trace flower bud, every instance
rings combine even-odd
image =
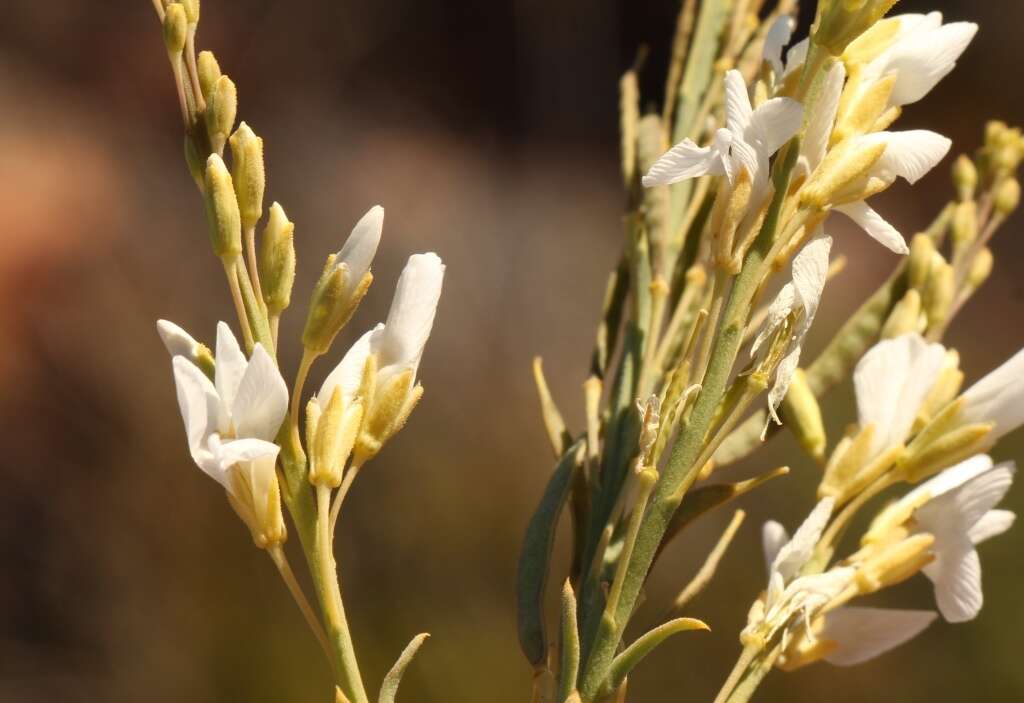
[[[955,274],[952,266],[937,253],[924,291],[925,310],[929,328],[940,328],[947,320],[953,304],[956,292]]]
[[[240,212],[242,228],[247,231],[255,226],[262,215],[263,200],[265,188],[265,173],[262,138],[257,136],[246,123],[242,122],[230,139],[232,159],[232,174]]]
[[[859,591],[863,596],[902,582],[916,574],[935,559],[930,550],[935,541],[934,536],[926,533],[911,536],[894,545],[880,550],[878,554],[866,560],[857,571],[855,579]]]
[[[810,181],[805,185],[801,193],[801,204],[820,210],[832,204],[839,204],[837,197],[840,193],[844,193],[843,203],[862,199],[869,188],[867,177],[871,169],[882,156],[887,146],[881,141],[865,145],[856,139],[851,139],[830,150]],[[857,191],[849,193],[845,191]]]
[[[188,23],[190,25],[194,26],[198,24],[200,11],[200,0],[180,0],[184,8]]]
[[[951,225],[952,239],[955,248],[959,250],[974,242],[977,237],[978,229],[977,204],[972,200],[967,200],[958,204],[955,209]]]
[[[290,297],[294,282],[296,262],[294,243],[294,224],[289,221],[282,207],[276,202],[271,206],[267,223],[262,233],[260,255],[258,263],[264,298],[268,311],[275,314],[279,314],[290,305]]]
[[[907,267],[909,287],[919,290],[923,290],[930,274],[934,255],[936,251],[935,244],[927,234],[916,234],[911,241]]]
[[[282,512],[279,482],[276,474],[274,457],[265,457],[251,461],[240,462],[229,470],[227,491],[229,502],[243,521],[249,528],[255,543],[259,548],[268,549],[278,546],[287,539],[287,531]]]
[[[881,339],[892,339],[908,333],[921,331],[922,311],[922,301],[921,296],[917,289],[910,288],[901,300],[897,302],[886,321],[880,333]]]
[[[947,405],[920,431],[911,443],[904,458],[898,468],[902,479],[910,483],[917,483],[960,461],[989,448],[997,436],[993,434],[994,422],[972,422],[970,417],[963,417],[967,398],[961,397]]]
[[[975,290],[983,285],[990,275],[993,269],[994,263],[993,255],[990,249],[986,247],[979,251],[971,265],[967,277],[966,282],[970,289]]]
[[[810,455],[819,461],[823,459],[827,441],[820,407],[816,398],[807,381],[806,374],[802,369],[797,369],[793,376],[784,401],[787,427],[794,433],[801,445]]]
[[[848,45],[874,26],[898,0],[823,0],[819,10],[817,19],[812,29],[811,39],[813,43],[825,48],[833,56],[842,56]]]
[[[328,403],[316,420],[315,434],[309,443],[311,461],[309,479],[313,485],[335,488],[341,484],[343,473],[359,432],[363,416],[363,404],[360,399],[345,406],[341,387],[336,387]],[[310,403],[319,405],[315,399]]]
[[[419,384],[414,385],[415,370],[409,369],[389,378],[375,389],[372,402],[368,408],[363,426],[354,449],[354,463],[361,465],[375,456],[386,442],[402,428],[423,394],[423,387]]]
[[[206,208],[212,246],[215,254],[222,259],[233,259],[242,253],[241,226],[239,210],[232,179],[221,157],[213,153],[207,161],[205,180],[205,190]]]
[[[995,211],[1003,217],[1007,217],[1013,213],[1019,206],[1021,197],[1021,187],[1019,182],[1015,177],[1010,177],[1003,181],[998,187],[995,193],[994,202]]]
[[[216,83],[222,74],[218,63],[214,55],[211,51],[204,50],[199,53],[197,59],[197,73],[200,87],[204,100],[210,101],[212,92]]]
[[[215,82],[208,98],[205,116],[212,151],[219,155],[223,153],[224,146],[234,124],[237,112],[237,89],[232,80],[226,75],[222,75]]]
[[[335,337],[348,321],[372,282],[372,275],[369,270],[379,244],[383,224],[384,210],[379,206],[375,206],[363,216],[353,229],[341,250],[336,254],[329,256],[323,272],[314,290],[303,336],[303,344],[310,352],[321,354],[328,350]]]
[[[180,56],[184,49],[187,36],[187,17],[185,8],[179,3],[172,3],[166,7],[164,16],[163,29],[164,42],[169,55],[176,57]]]
[[[911,434],[915,434],[927,426],[934,416],[956,398],[961,388],[964,377],[963,372],[959,368],[959,353],[955,350],[949,349],[946,353],[942,368],[932,388],[921,405]]]
[[[973,199],[978,181],[978,171],[972,159],[965,155],[961,155],[954,164],[952,173],[954,186],[956,187],[960,201],[967,201]]]

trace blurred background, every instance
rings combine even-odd
[[[650,47],[645,94],[658,99],[677,7],[675,0],[507,2],[384,0],[206,0],[198,38],[239,86],[240,114],[266,139],[268,202],[279,199],[295,222],[300,269],[293,312],[282,323],[282,362],[287,378],[294,372],[305,298],[326,254],[337,249],[357,218],[376,202],[388,209],[375,285],[338,350],[385,314],[400,266],[412,251],[437,250],[448,264],[445,293],[421,372],[427,395],[408,426],[357,480],[342,520],[339,552],[347,603],[366,678],[373,688],[413,633],[434,633],[402,685],[403,703],[528,701],[531,677],[515,641],[513,580],[519,540],[552,466],[529,371],[531,355],[542,354],[553,390],[573,427],[580,428],[584,378],[606,277],[621,245],[616,84],[642,43]],[[173,319],[207,341],[231,311],[219,264],[210,254],[201,203],[182,163],[180,120],[157,22],[148,0],[97,2],[13,0],[0,23],[0,420],[0,701],[327,701],[330,673],[268,560],[227,505],[221,490],[191,465],[178,415],[169,363],[153,327],[156,317]],[[822,664],[792,675],[772,674],[761,701],[1024,700],[1024,612],[1018,583],[1024,528],[983,546],[986,606],[976,622],[954,627],[939,622],[914,644],[856,669],[837,671]],[[746,500],[749,519],[711,588],[691,608],[715,632],[679,637],[655,653],[633,676],[630,701],[709,701],[734,661],[746,608],[763,584],[757,525],[778,516],[792,528],[811,506],[815,470],[782,435],[736,475],[791,462],[795,471]],[[900,127],[928,127],[953,137],[959,151],[977,147],[985,119],[1024,120],[1024,85],[1016,78],[1024,4],[903,0],[903,11],[945,10],[949,19],[976,19],[983,28],[958,69],[925,102],[908,109]],[[949,334],[972,380],[1023,345],[1024,283],[1015,264],[1023,254],[1017,219],[996,240],[997,272]],[[893,256],[840,221],[832,229],[850,266],[827,290],[809,352],[813,354],[894,264]],[[694,526],[662,559],[637,623],[648,626],[697,567],[730,515],[723,509]],[[913,191],[901,184],[881,198],[880,209],[907,234],[925,226],[950,195],[947,162]],[[930,586],[920,577],[883,599],[909,608],[931,605]],[[827,410],[835,428],[853,419],[848,388],[831,394]],[[1000,446],[999,455],[1022,455],[1024,441],[1014,436]],[[1016,487],[1008,504],[1024,510],[1024,487]],[[317,384],[330,367],[323,362],[312,374]]]

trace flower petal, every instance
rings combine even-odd
[[[951,139],[930,130],[910,130],[894,132],[878,132],[859,138],[864,147],[884,142],[885,149],[882,155],[871,169],[869,175],[889,182],[900,176],[913,185],[942,161],[948,153],[952,144]]]
[[[936,619],[937,613],[930,611],[903,610],[855,607],[841,607],[827,614],[824,629],[820,635],[822,639],[832,641],[837,645],[835,650],[825,656],[825,660],[836,666],[851,666],[862,663],[880,655],[914,638]]]
[[[215,384],[221,400],[222,406],[225,410],[231,408],[240,383],[247,366],[246,358],[229,326],[224,322],[219,322],[217,327]]]
[[[269,441],[275,437],[283,421],[288,409],[288,391],[287,386],[276,364],[262,346],[257,343],[239,386],[231,407],[231,414],[237,436],[241,438],[255,438]]]
[[[735,135],[742,135],[750,123],[753,112],[752,106],[749,98],[747,86],[739,70],[731,69],[725,73],[725,103],[726,127]]]
[[[771,571],[780,573],[787,582],[795,576],[811,557],[825,527],[831,516],[835,503],[834,498],[828,497],[819,502],[794,534],[791,540],[779,550],[773,561]]]
[[[765,37],[763,52],[763,58],[771,65],[777,81],[782,79],[784,68],[782,60],[783,49],[790,41],[796,25],[795,19],[788,15],[783,15],[778,18],[771,27]]]
[[[807,161],[808,173],[813,172],[821,162],[825,156],[833,129],[846,77],[845,65],[840,61],[836,61],[827,75],[818,98],[814,103],[809,115],[805,137],[802,143],[802,151]]]
[[[890,100],[890,105],[899,106],[911,104],[922,99],[945,77],[949,74],[978,31],[977,24],[966,22],[955,22],[936,28],[919,29],[904,39],[898,41],[883,57],[884,65],[878,69],[882,76],[895,73],[897,77]]]
[[[989,438],[994,441],[1024,424],[1024,348],[1012,357],[969,388],[962,396],[965,404],[961,415],[967,423],[993,422],[995,427]]]
[[[342,248],[337,255],[337,263],[346,265],[349,271],[348,286],[350,290],[355,288],[370,268],[373,259],[378,248],[382,233],[384,210],[381,206],[375,205],[357,222]]]
[[[783,526],[777,521],[771,520],[764,523],[762,530],[762,544],[766,567],[770,569],[776,558],[779,552],[790,540],[789,534]]]
[[[792,264],[792,277],[797,302],[803,307],[804,319],[800,330],[797,334],[798,341],[805,335],[815,317],[827,278],[829,266],[829,256],[833,239],[823,235],[813,238],[794,258]]]
[[[380,341],[380,365],[382,369],[388,366],[398,366],[415,369],[418,365],[426,342],[431,331],[441,292],[445,267],[440,258],[433,252],[411,256],[399,279],[394,297]]]
[[[966,542],[969,530],[1003,499],[1011,487],[1015,470],[1011,464],[1001,464],[972,478],[959,486],[936,496],[916,511],[917,522],[921,529],[935,535],[936,551],[942,551],[947,543],[957,543]]]
[[[345,407],[352,400],[362,382],[367,357],[373,352],[374,341],[379,339],[381,332],[384,328],[384,324],[378,324],[375,328],[367,332],[357,340],[327,377],[321,387],[317,395],[317,401],[321,409],[325,409],[336,387],[340,387],[342,395],[342,400]]]
[[[172,357],[180,355],[191,359],[194,355],[199,343],[181,327],[172,322],[160,319],[157,323],[157,331],[168,352]]]
[[[225,471],[232,466],[238,463],[254,461],[269,458],[276,460],[280,450],[279,446],[271,442],[252,438],[244,438],[221,443],[217,448],[216,455]]]
[[[1015,521],[1015,514],[1008,510],[991,510],[983,515],[981,519],[972,526],[968,532],[968,536],[972,543],[976,545],[1002,534],[1012,527]]]
[[[945,620],[952,623],[966,622],[975,618],[983,605],[983,597],[980,560],[977,551],[972,548],[968,548],[959,552],[944,554],[938,569],[925,568],[925,572],[934,583],[937,606]]]
[[[700,147],[687,138],[674,146],[654,163],[642,180],[642,186],[647,187],[672,184],[684,180],[705,175],[720,175],[724,173],[721,156],[718,151],[710,147]]]
[[[793,73],[805,63],[809,49],[810,41],[808,37],[793,45],[788,51],[786,55],[786,62],[785,75],[787,76]]]
[[[217,421],[220,403],[216,390],[210,380],[192,363],[182,356],[175,356],[172,361],[177,397],[191,454],[196,463],[200,463],[200,453],[204,448],[207,438],[217,430]]]
[[[773,98],[765,102],[754,111],[749,118],[749,124],[743,133],[745,140],[753,144],[765,159],[776,152],[799,132],[803,119],[803,106],[797,101],[787,98]]]
[[[921,406],[937,380],[945,360],[945,348],[940,344],[928,344],[919,334],[908,334],[880,342],[867,352],[854,370],[854,381],[858,410],[858,420],[861,427],[875,426],[870,455],[875,456],[884,450],[903,443],[907,440]]]
[[[850,218],[863,229],[870,236],[887,248],[895,253],[904,255],[910,252],[902,235],[890,224],[862,200],[853,203],[837,206],[834,209]]]

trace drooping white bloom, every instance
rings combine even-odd
[[[1001,365],[970,387],[962,396],[964,403],[961,417],[967,422],[991,422],[995,425],[992,433],[986,438],[992,442],[1024,424],[1024,348]]]
[[[384,210],[380,205],[375,205],[357,222],[341,249],[336,255],[335,267],[345,266],[347,270],[346,286],[351,293],[368,271],[378,248],[382,233]]]
[[[897,33],[887,48],[860,69],[857,94],[863,94],[879,81],[895,75],[895,82],[889,101],[890,108],[909,105],[922,99],[945,77],[953,70],[957,61],[977,33],[978,25],[967,22],[956,22],[942,25],[942,12],[932,12],[926,15],[908,14],[895,16],[884,21],[898,23]],[[858,48],[854,43],[850,52],[856,54]]]
[[[279,447],[272,442],[287,412],[288,396],[287,387],[275,363],[260,344],[255,346],[251,359],[247,361],[228,325],[222,322],[218,325],[215,380],[211,382],[196,365],[177,354],[172,360],[178,400],[192,457],[202,470],[230,490],[229,470],[237,464],[253,461],[261,476],[268,471],[272,474]]]
[[[796,25],[795,19],[788,15],[783,15],[777,19],[766,34],[764,42],[763,59],[771,65],[777,80],[781,79],[785,73],[782,58],[783,49],[790,41]]]
[[[885,145],[885,151],[864,177],[865,187],[870,186],[873,193],[887,188],[899,177],[914,185],[945,158],[951,147],[951,140],[937,133],[926,130],[912,130],[897,132],[877,132],[854,138],[849,148],[853,150],[871,148],[881,143]],[[849,217],[874,239],[897,254],[906,254],[909,250],[902,234],[863,200],[854,201],[835,205],[834,209]]]
[[[887,609],[845,606],[831,611],[825,615],[824,627],[818,636],[823,640],[833,643],[834,648],[824,656],[825,661],[838,666],[853,666],[874,658],[916,637],[936,619],[937,614],[931,611]]]
[[[666,185],[704,175],[724,175],[733,185],[743,169],[752,182],[751,207],[756,210],[760,207],[769,189],[769,163],[771,156],[795,135],[801,127],[803,109],[799,102],[786,98],[773,98],[753,110],[742,75],[737,70],[729,70],[725,76],[725,105],[726,127],[717,130],[711,146],[699,147],[690,139],[685,139],[659,158],[643,178],[644,187]]]
[[[744,633],[749,636],[770,637],[781,628],[789,627],[798,617],[809,629],[811,620],[826,605],[845,590],[854,581],[855,569],[848,567],[835,567],[823,573],[801,576],[800,572],[810,560],[834,509],[834,498],[825,498],[818,503],[790,540],[780,523],[772,521],[765,524],[762,537],[769,578],[763,603],[759,601],[751,611]]]
[[[786,354],[776,367],[774,381],[768,396],[769,413],[774,422],[782,424],[776,412],[787,392],[793,376],[798,367],[802,343],[814,320],[827,277],[832,239],[827,236],[819,236],[813,240],[792,259],[792,281],[783,287],[769,308],[768,316],[751,349],[751,356],[755,355],[792,314],[799,313],[799,321],[791,331]]]
[[[873,430],[869,459],[890,448],[906,443],[916,418],[928,394],[934,386],[944,365],[946,350],[940,343],[929,344],[918,334],[912,333],[879,342],[866,353],[857,365],[853,375],[858,411],[858,420],[861,428],[871,425]]]
[[[1016,519],[1013,512],[994,509],[1010,489],[1015,469],[1012,461],[995,465],[987,455],[977,455],[941,473],[917,487],[900,500],[900,504],[910,506],[920,505],[914,513],[916,530],[933,534],[935,560],[924,568],[924,574],[934,582],[937,605],[944,618],[950,622],[963,622],[975,618],[983,605],[980,558],[974,546],[985,540],[1005,532]]]
[[[358,390],[367,359],[372,353],[377,358],[377,385],[385,383],[389,378],[410,369],[415,377],[426,343],[431,331],[441,291],[445,266],[435,253],[412,255],[401,274],[386,322],[378,325],[359,339],[325,380],[317,396],[318,402],[325,407],[336,387],[342,388],[342,400],[347,404]]]

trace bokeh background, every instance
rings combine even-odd
[[[421,372],[428,392],[410,424],[357,481],[343,517],[339,553],[348,605],[365,675],[373,687],[413,633],[434,633],[402,686],[404,703],[523,702],[529,695],[529,673],[516,644],[512,587],[519,539],[551,465],[529,373],[531,355],[543,354],[554,392],[576,428],[582,419],[581,390],[605,279],[620,246],[616,83],[642,43],[651,48],[644,88],[657,100],[678,3],[673,0],[592,1],[206,0],[199,38],[239,84],[241,116],[266,138],[270,200],[280,200],[296,223],[300,271],[294,300],[300,308],[323,259],[369,206],[382,202],[388,211],[375,286],[351,327],[359,331],[383,317],[401,264],[410,252],[436,249],[448,263],[445,295]],[[0,47],[0,702],[50,701],[326,701],[330,674],[264,553],[257,551],[218,488],[190,464],[175,403],[170,366],[152,325],[158,316],[173,319],[207,340],[231,311],[218,263],[210,254],[201,205],[182,163],[179,117],[157,23],[148,0],[102,2],[16,0],[4,4]],[[1024,606],[1019,595],[1024,529],[983,546],[987,607],[966,626],[935,625],[913,645],[856,669],[839,671],[820,665],[793,675],[774,674],[760,694],[763,701],[1024,700]],[[681,637],[656,652],[633,677],[631,701],[709,701],[739,652],[736,634],[763,579],[756,525],[771,515],[794,525],[811,505],[815,470],[784,436],[736,473],[792,462],[795,472],[745,501],[750,517],[712,587],[692,607],[715,632]],[[1024,87],[1018,75],[1024,6],[1015,1],[903,0],[904,11],[945,10],[949,18],[978,20],[983,28],[955,74],[904,116],[903,127],[926,126],[952,136],[961,151],[976,148],[985,119],[1024,120]],[[998,270],[949,335],[972,379],[1024,344],[1020,219],[1013,220],[996,244]],[[895,264],[888,252],[838,223],[833,231],[850,267],[828,290],[811,345],[811,354]],[[661,561],[639,622],[650,625],[664,602],[690,577],[729,516],[724,510],[696,525]],[[951,192],[945,164],[913,191],[901,184],[881,199],[880,208],[908,234],[925,225]],[[285,374],[294,373],[301,314],[297,309],[282,324]],[[920,577],[883,600],[910,607],[930,605],[929,587]],[[827,414],[838,428],[852,418],[849,390],[830,395]],[[1021,454],[1024,442],[1011,437],[998,454]],[[1024,509],[1024,487],[1015,488],[1008,503]]]

